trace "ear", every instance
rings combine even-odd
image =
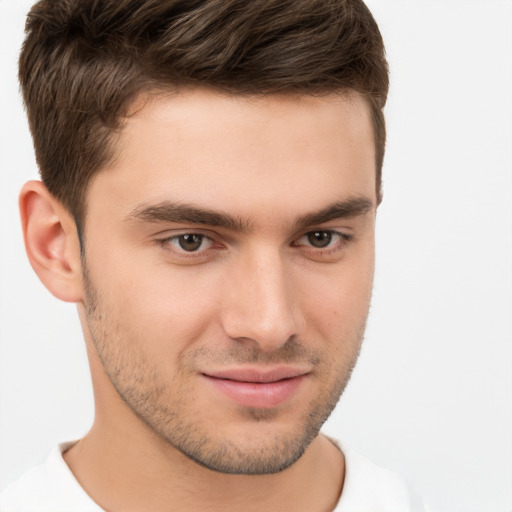
[[[82,273],[80,253],[80,244],[74,219],[58,200],[53,197],[42,183],[38,181],[29,181],[22,188],[19,200],[20,212],[26,251],[31,265],[41,281],[54,296],[66,302],[78,302],[82,300]]]

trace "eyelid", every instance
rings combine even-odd
[[[352,240],[354,236],[353,234],[340,231],[336,229],[328,228],[318,228],[316,229],[310,229],[299,236],[295,239],[294,243],[303,238],[311,234],[320,232],[321,233],[330,233],[333,237],[335,237],[339,240],[343,241],[348,242]],[[322,250],[324,248],[315,248],[314,246],[310,246],[314,249],[318,250]]]
[[[204,252],[213,245],[214,241],[209,237],[205,235],[197,233],[185,233],[180,235],[176,235],[169,238],[168,241],[170,243],[180,252],[182,251],[188,254],[199,253]],[[188,236],[193,236],[200,237],[201,241],[198,250],[188,251],[179,246],[179,239]],[[207,247],[203,248],[203,245],[207,245]]]
[[[160,233],[160,237],[155,241],[170,254],[182,260],[190,259],[191,260],[195,259],[199,260],[212,258],[216,254],[215,249],[220,250],[226,248],[225,244],[225,240],[219,240],[219,236],[209,230],[197,229],[186,229],[165,230],[167,231]],[[309,229],[293,239],[290,246],[298,248],[307,253],[324,257],[334,256],[344,252],[345,248],[354,238],[353,234],[333,228],[327,227]],[[170,242],[172,242],[185,235],[198,235],[210,242],[206,248],[201,248],[196,251],[187,251]],[[315,232],[331,233],[332,237],[332,241],[326,247],[316,247],[309,243],[300,243],[300,240]]]
[[[321,263],[333,263],[338,261],[344,257],[355,237],[353,234],[333,229],[323,228],[325,229],[311,229],[304,233],[292,243],[292,247],[299,251],[307,259]],[[333,234],[333,238],[327,246],[323,247],[316,247],[308,243],[300,243],[301,239],[315,232],[327,232]]]
[[[205,233],[204,230],[198,229],[182,229],[178,230],[166,231],[160,234],[165,234],[168,236],[161,236],[155,241],[171,254],[180,258],[197,258],[206,257],[212,247],[218,244],[220,249],[220,242],[215,237]],[[187,251],[179,247],[171,242],[176,241],[181,237],[186,235],[197,235],[210,242],[208,247],[194,251]]]

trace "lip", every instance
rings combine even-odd
[[[259,408],[270,408],[279,405],[288,400],[296,393],[308,374],[308,370],[291,367],[277,367],[269,369],[241,368],[223,370],[203,373],[203,377],[217,390],[240,405]]]

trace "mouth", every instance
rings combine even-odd
[[[300,368],[288,367],[278,367],[269,369],[241,368],[202,373],[203,377],[219,392],[240,405],[258,408],[269,408],[277,406],[292,398],[297,392],[309,374],[309,370]]]

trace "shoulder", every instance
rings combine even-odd
[[[34,467],[4,489],[0,494],[0,512],[103,512],[100,508],[96,505],[80,486],[64,461],[61,453],[74,443],[63,443],[53,450],[44,463]]]
[[[392,471],[379,466],[360,454],[342,445],[341,449],[345,458],[345,478],[341,498],[334,512],[350,512],[356,510],[360,512],[429,512],[414,490],[410,487],[402,477]]]

